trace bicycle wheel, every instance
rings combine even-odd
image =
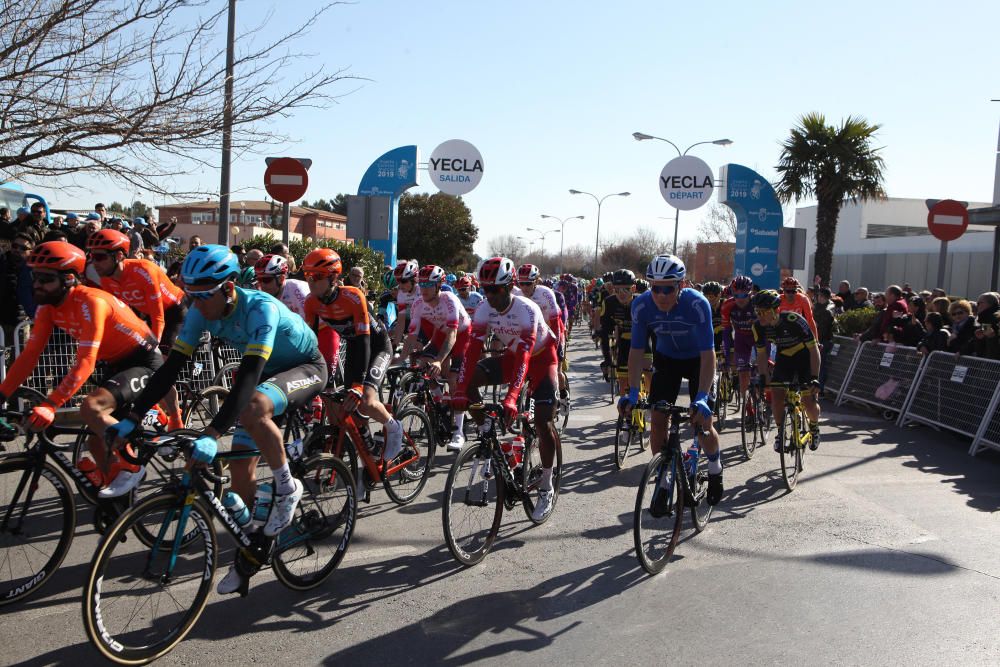
[[[505,488],[501,475],[495,469],[489,445],[481,442],[468,445],[458,454],[449,472],[445,487],[442,514],[442,526],[447,545],[454,558],[464,566],[471,566],[481,562],[491,548],[498,533],[504,508]]]
[[[357,503],[355,482],[348,468],[343,461],[331,454],[319,454],[297,463],[294,473],[303,483],[304,492],[291,525],[283,531],[276,540],[273,567],[276,577],[287,587],[297,590],[305,590],[316,587],[329,577],[342,560],[349,546],[356,520]]]
[[[36,461],[25,455],[8,455],[0,460],[0,607],[25,598],[42,587],[62,563],[72,542],[76,523],[76,511],[69,481],[55,465],[45,460],[36,476]]]
[[[717,418],[716,422],[717,430],[721,433],[724,429],[726,420],[728,416],[729,404],[731,396],[731,388],[728,382],[728,374],[722,373],[719,375],[716,401],[715,405]]]
[[[792,491],[797,484],[801,463],[801,451],[796,442],[798,437],[797,424],[799,418],[795,411],[788,409],[785,413],[784,419],[779,427],[783,435],[782,440],[784,445],[780,453],[781,468],[783,480],[788,491]]]
[[[620,415],[617,421],[615,433],[614,448],[614,462],[616,470],[621,470],[624,466],[624,462],[630,448],[633,431],[631,427],[631,420]]]
[[[564,432],[567,425],[569,416],[571,409],[571,397],[568,387],[566,399],[560,398],[556,398],[556,411],[554,419],[557,429],[560,435]]]
[[[552,515],[558,501],[561,475],[562,459],[561,442],[558,433],[554,433],[555,449],[555,455],[552,476],[552,489],[554,493],[551,510],[542,518],[538,520],[533,518],[535,503],[532,493],[539,490],[543,471],[538,439],[537,435],[525,438],[525,446],[522,464],[518,473],[515,477],[521,485],[521,498],[523,507],[528,519],[538,526],[545,523]]]
[[[210,513],[199,498],[191,505],[184,531],[194,530],[197,537],[175,553],[145,546],[138,541],[125,539],[140,523],[163,539],[172,541],[180,530],[180,520],[184,515],[183,500],[171,494],[162,494],[142,500],[119,518],[102,540],[95,553],[84,585],[83,608],[84,627],[88,638],[104,657],[119,664],[144,664],[163,656],[186,637],[204,609],[216,568],[217,540]]]
[[[759,444],[763,444],[761,440],[763,436],[756,421],[761,416],[759,410],[756,406],[757,400],[753,397],[748,395],[742,406],[740,422],[741,428],[741,440],[744,456],[746,460],[750,460]]]
[[[310,433],[303,445],[304,457],[309,458],[322,453],[332,454],[341,459],[347,466],[355,483],[359,478],[359,466],[356,448],[353,441],[345,434],[341,440],[341,430],[335,426],[324,424],[313,429]]]
[[[435,452],[435,443],[429,418],[424,411],[414,406],[408,406],[395,416],[403,428],[403,446],[399,455],[391,461],[385,461],[382,473],[383,485],[391,500],[401,505],[408,504],[417,496],[424,486],[431,471]]]
[[[698,459],[698,464],[693,477],[685,476],[684,482],[687,486],[688,494],[694,502],[691,508],[691,516],[696,532],[702,532],[706,526],[712,514],[713,506],[708,504],[707,498],[708,480],[708,463],[707,456],[701,455]]]
[[[638,559],[642,567],[650,574],[656,574],[662,571],[673,554],[679,539],[683,518],[683,490],[675,455],[666,460],[661,452],[654,456],[646,466],[638,487],[633,522],[634,543]],[[653,515],[652,502],[658,487],[660,493],[667,493],[667,501],[661,506],[666,509],[663,515]]]

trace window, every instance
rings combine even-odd
[[[191,218],[193,224],[211,224],[214,220],[214,216],[213,212],[195,212],[197,213],[192,213]]]

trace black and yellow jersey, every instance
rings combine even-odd
[[[779,354],[786,356],[792,356],[805,349],[814,347],[816,343],[812,330],[805,318],[795,312],[788,311],[779,313],[778,320],[774,326],[763,326],[758,320],[753,323],[753,335],[758,354],[767,354],[768,343],[774,343]]]

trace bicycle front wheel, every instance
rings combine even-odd
[[[756,421],[761,418],[760,412],[757,408],[757,401],[749,395],[743,403],[741,413],[741,439],[742,449],[746,460],[751,460],[758,445],[762,443],[763,434]]]
[[[278,579],[287,587],[297,590],[306,590],[318,586],[330,576],[342,560],[350,543],[356,521],[357,502],[355,482],[347,466],[337,457],[331,454],[319,454],[302,462],[300,470],[295,472],[304,485],[304,492],[292,524],[281,533],[276,541],[273,568]]]
[[[488,444],[474,443],[465,447],[457,456],[449,473],[445,488],[442,516],[443,532],[449,549],[455,559],[464,566],[472,566],[482,561],[493,545],[498,533],[504,508],[505,488],[500,472],[496,470]]]
[[[614,447],[614,462],[616,470],[621,470],[624,466],[624,462],[627,456],[631,444],[632,432],[630,421],[620,415],[616,425]]]
[[[88,638],[104,657],[119,664],[133,665],[146,664],[166,654],[185,638],[200,616],[210,591],[216,567],[217,540],[210,513],[200,500],[195,500],[188,514],[182,500],[171,494],[164,494],[143,500],[121,516],[104,537],[94,555],[84,586],[83,605],[84,626]],[[178,535],[196,531],[196,536],[174,552],[126,538],[141,523],[162,541],[175,542]]]
[[[539,490],[543,473],[543,466],[540,453],[538,436],[526,439],[522,465],[520,467],[521,498],[523,507],[528,519],[538,526],[544,523],[553,515],[559,496],[562,461],[561,441],[558,434],[553,427],[555,450],[552,474],[552,490],[554,494],[550,511],[540,519],[535,519],[533,515],[535,507],[535,502],[532,496],[533,492]]]
[[[42,587],[62,563],[72,542],[76,523],[76,511],[68,480],[54,465],[47,461],[43,463],[36,477],[36,462],[27,456],[13,455],[0,459],[0,607],[24,599]]]
[[[634,512],[633,525],[634,543],[638,559],[642,567],[650,574],[656,574],[662,571],[673,554],[678,542],[682,527],[684,498],[681,477],[676,455],[666,459],[662,453],[654,456],[646,466],[638,488]]]
[[[797,423],[800,417],[792,410],[786,409],[783,421],[779,427],[783,434],[782,440],[783,446],[780,454],[781,468],[783,480],[788,491],[794,490],[798,480],[798,474],[801,468],[801,450],[797,444],[798,434]]]
[[[432,468],[435,451],[435,443],[429,418],[424,411],[414,406],[408,406],[396,415],[397,421],[401,424],[403,432],[403,445],[400,454],[391,461],[385,461],[382,475],[384,487],[389,497],[396,503],[402,505],[410,503],[419,493],[426,483]]]

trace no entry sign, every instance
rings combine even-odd
[[[929,210],[927,222],[929,231],[937,238],[943,241],[954,241],[963,235],[969,224],[969,216],[966,206],[955,200],[946,199],[935,203]]]
[[[306,167],[298,159],[284,157],[271,160],[266,169],[264,179],[265,189],[274,200],[289,204],[302,198],[308,187],[308,175]]]

